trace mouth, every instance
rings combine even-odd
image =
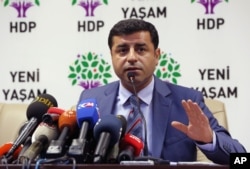
[[[131,71],[129,72],[135,72],[141,69],[137,68],[138,67],[128,67],[130,68],[126,68],[125,71],[127,72]]]

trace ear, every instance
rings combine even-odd
[[[160,48],[156,48],[158,49],[155,49],[155,53],[156,65],[158,65],[158,63],[160,56],[161,52]]]

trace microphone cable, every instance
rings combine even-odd
[[[144,156],[148,156],[148,151],[147,136],[147,129],[146,120],[141,110],[140,105],[140,100],[137,94],[137,93],[134,82],[135,74],[134,72],[129,72],[128,71],[127,76],[131,83],[133,88],[134,93],[137,99],[137,105],[138,109],[143,121],[144,127],[144,137],[145,135],[144,142]]]

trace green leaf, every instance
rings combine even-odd
[[[111,67],[110,65],[106,67],[105,70],[105,71],[109,71]]]
[[[160,56],[162,56],[162,59],[165,59],[167,55],[165,54]]]
[[[83,69],[82,72],[83,73],[87,71],[89,69]]]
[[[95,55],[94,58],[95,61],[98,57],[98,55]]]
[[[173,65],[175,62],[173,58],[170,58],[170,61]]]
[[[172,64],[169,64],[168,67],[168,71],[170,71],[170,73],[173,69],[173,68]]]
[[[72,85],[75,85],[77,83],[77,79],[75,79],[72,81]]]
[[[72,5],[75,5],[77,2],[77,0],[72,0]]]
[[[76,66],[79,62],[79,61],[78,58],[74,63]]]
[[[158,69],[156,72],[156,75],[159,79],[161,76],[161,71]]]
[[[81,66],[79,64],[76,68],[76,72],[79,73],[81,70]]]
[[[73,73],[72,73],[67,77],[70,78],[76,78],[77,76],[77,74]]]
[[[98,79],[99,74],[97,72],[94,76],[94,79]]]
[[[166,79],[168,75],[168,73],[166,72],[164,73],[163,74],[163,79]]]
[[[108,5],[108,0],[103,0],[103,3],[107,5]]]
[[[163,60],[160,62],[160,66],[165,66],[167,64],[167,60]]]
[[[99,67],[99,71],[102,73],[104,70],[104,68],[101,64]]]
[[[180,64],[177,64],[174,68],[174,70],[178,70],[180,68]]]
[[[98,65],[98,61],[93,61],[91,65],[91,67],[96,67]]]
[[[191,0],[191,3],[195,2],[195,0]]]
[[[5,7],[9,4],[9,0],[6,0],[4,3],[4,7]]]
[[[89,67],[89,66],[88,62],[84,61],[81,62],[83,67]]]
[[[40,6],[40,4],[39,0],[35,0],[35,4],[38,6]]]
[[[82,73],[81,75],[82,79],[87,79],[87,76],[86,75]]]
[[[92,56],[91,52],[89,52],[87,58],[90,62],[93,58],[93,54]]]
[[[93,76],[92,71],[89,70],[87,75],[88,79],[92,79]]]
[[[109,78],[113,76],[109,73],[105,73],[102,75],[106,78]]]
[[[172,76],[173,75],[175,77],[180,77],[182,75],[178,72],[173,72]]]
[[[74,72],[75,70],[73,66],[69,66],[70,71]]]
[[[176,78],[172,78],[172,82],[175,84],[177,84],[177,79]]]
[[[86,60],[86,56],[84,55],[82,55],[82,59],[85,60]]]
[[[101,59],[101,62],[104,66],[106,63],[104,59]]]
[[[103,83],[106,84],[108,83],[107,79],[103,79]]]

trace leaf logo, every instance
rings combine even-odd
[[[214,9],[217,5],[223,1],[223,0],[191,0],[191,4],[192,3],[196,2],[202,5],[205,9],[205,14],[214,14]],[[224,0],[224,1],[228,3],[229,0]]]
[[[112,78],[111,71],[111,65],[110,65],[103,59],[99,57],[95,54],[90,52],[86,55],[78,55],[77,58],[72,65],[69,66],[70,73],[69,73],[68,77],[71,81],[71,83],[73,86],[77,84],[85,89],[88,89],[97,87],[108,83],[108,79]]]
[[[94,12],[96,9],[98,7],[103,4],[101,3],[102,1],[104,5],[108,5],[108,0],[80,0],[79,4],[78,2],[77,4],[78,0],[72,0],[72,5],[77,5],[81,7],[82,7],[86,14],[84,15],[88,17],[91,16],[91,17],[94,16]]]
[[[33,1],[23,0],[15,0],[14,2],[10,2],[10,0],[4,0],[4,4],[3,2],[4,7],[8,6],[12,7],[17,11],[18,15],[17,17],[20,18],[26,18],[27,15],[26,14],[28,9],[29,9],[33,6],[35,5],[40,6],[40,1],[38,0],[34,0],[34,3],[31,2]]]
[[[170,81],[175,84],[179,83],[178,82],[177,80],[180,76],[181,78],[180,68],[180,64],[177,63],[173,58],[169,57],[168,57],[166,53],[162,53],[160,56],[159,60],[159,64],[157,66],[155,70],[155,75],[159,78],[163,80]]]

